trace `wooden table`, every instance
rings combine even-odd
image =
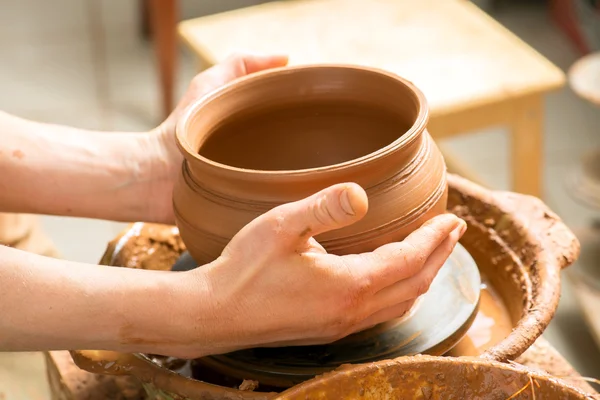
[[[563,72],[470,2],[462,0],[290,0],[269,3],[181,22],[178,31],[205,66],[222,60],[235,51],[244,50],[266,53],[289,53],[291,64],[328,63],[353,63],[385,68],[411,80],[425,92],[431,107],[430,133],[437,139],[448,137],[497,125],[510,127],[510,149],[513,189],[518,192],[542,196],[544,94],[562,86],[565,81]]]

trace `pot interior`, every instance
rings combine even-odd
[[[334,165],[361,158],[388,146],[406,134],[417,122],[422,106],[418,94],[399,78],[367,69],[344,67],[310,67],[302,69],[280,70],[243,80],[208,99],[196,111],[197,117],[192,116],[186,129],[187,139],[203,158],[228,166],[253,170],[276,171],[302,170]]]

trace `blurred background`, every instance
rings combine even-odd
[[[169,1],[99,0],[0,0],[0,109],[28,119],[99,130],[144,131],[156,126],[203,65],[191,47],[182,44],[175,31],[177,22],[261,3],[249,0],[191,0]],[[593,204],[584,204],[568,188],[567,183],[574,172],[581,168],[583,155],[600,145],[600,105],[575,93],[568,82],[544,96],[543,141],[539,150],[543,156],[543,200],[577,232],[590,230],[599,213]],[[581,58],[600,50],[600,13],[594,0],[530,0],[474,1],[479,7],[565,73]],[[445,139],[439,142],[486,185],[498,189],[511,189],[510,141],[505,128],[497,127]],[[600,352],[594,340],[594,333],[587,324],[570,282],[565,280],[562,300],[556,317],[545,335],[566,358],[585,376],[600,378]],[[92,263],[98,262],[107,244],[126,225],[113,222],[53,217],[41,217],[43,227],[63,258]],[[48,399],[41,357],[37,354],[0,354],[0,399]],[[600,87],[600,66],[591,75],[582,77],[586,85]],[[585,259],[597,270],[600,260],[592,256]]]

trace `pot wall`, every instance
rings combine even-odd
[[[174,205],[177,224],[188,249],[198,264],[208,263],[217,258],[231,238],[246,224],[277,205],[302,199],[336,183],[356,182],[365,189],[369,198],[369,210],[364,219],[350,226],[320,235],[316,238],[330,253],[343,254],[371,251],[384,244],[400,240],[430,218],[445,211],[447,198],[446,169],[442,155],[425,128],[427,121],[427,106],[423,95],[410,83],[383,71],[347,66],[305,66],[272,71],[247,77],[212,94],[191,108],[177,127],[178,144],[186,159],[174,191]],[[265,169],[256,170],[243,167],[257,165]],[[279,142],[269,150],[271,141]],[[338,163],[322,165],[326,160]],[[341,153],[354,157],[346,160]],[[285,169],[286,165],[301,169]],[[307,168],[302,169],[304,158]]]

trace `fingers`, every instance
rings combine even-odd
[[[263,55],[241,54],[237,54],[232,56],[227,60],[233,67],[236,77],[238,77],[257,72],[268,69],[285,66],[288,62],[288,55]]]
[[[241,53],[230,56],[224,61],[196,75],[192,80],[189,87],[175,109],[165,122],[166,126],[170,126],[176,123],[183,111],[194,101],[212,91],[236,79],[249,74],[272,68],[287,66],[288,57],[284,55],[260,55]]]
[[[395,319],[399,318],[406,314],[414,303],[414,299],[409,301],[404,301],[382,309],[371,315],[364,320],[356,327],[355,332],[359,332],[375,326],[382,323]]]
[[[287,240],[291,243],[306,242],[309,238],[322,233],[347,226],[361,219],[366,214],[368,207],[368,201],[366,193],[359,185],[352,183],[345,183],[332,186],[302,200],[277,207],[260,217],[257,222],[271,227],[273,232],[278,235],[278,240]]]
[[[365,261],[363,273],[368,275],[372,279],[374,289],[378,290],[415,275],[423,268],[428,258],[435,250],[449,235],[457,226],[466,227],[465,222],[452,214],[442,214],[431,219],[400,242],[391,243],[380,247],[373,252],[362,255]]]
[[[383,308],[392,307],[399,303],[407,301],[411,301],[426,293],[435,277],[450,255],[464,232],[459,224],[449,235],[432,253],[425,262],[423,267],[418,273],[407,279],[402,280],[394,284],[383,289],[376,293],[374,301],[378,306]]]
[[[206,71],[198,75],[194,80],[198,80],[198,86],[204,87],[208,85],[212,87],[217,87],[225,84],[233,80],[249,74],[272,68],[287,66],[288,58],[286,55],[259,55],[244,53],[236,54],[229,57],[224,61],[212,67]]]

